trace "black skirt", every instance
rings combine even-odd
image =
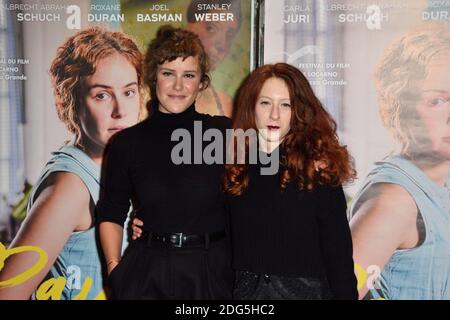
[[[309,277],[287,277],[255,273],[248,271],[236,271],[236,281],[233,294],[234,300],[325,300],[332,299],[332,295],[326,279],[313,278]]]
[[[120,263],[114,268],[109,277],[109,283],[112,294],[112,299],[124,300],[133,299],[231,299],[234,275],[232,270],[228,242],[224,239],[209,244],[209,248],[201,247],[179,248],[168,247],[164,244],[153,242],[149,246],[145,240],[137,240],[132,242],[127,249]]]

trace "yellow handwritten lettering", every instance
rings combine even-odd
[[[38,247],[34,246],[24,246],[7,249],[5,247],[1,242],[0,245],[0,271],[3,269],[5,260],[11,256],[15,254],[26,252],[34,252],[38,253],[39,257],[37,262],[30,268],[26,271],[8,280],[0,282],[0,287],[11,287],[19,285],[23,283],[31,278],[41,271],[44,267],[48,259],[47,253],[42,249]]]
[[[50,300],[48,299],[57,300],[61,300],[62,292],[63,292],[66,281],[63,277],[59,277],[57,278],[52,278],[42,283],[41,285],[36,292],[36,299],[39,300]]]
[[[22,284],[40,272],[44,267],[48,260],[48,254],[42,249],[35,246],[24,246],[6,249],[4,245],[0,242],[0,271],[3,269],[6,259],[15,254],[26,252],[36,252],[39,256],[38,261],[30,268],[26,271],[8,280],[0,282],[0,287],[13,287]],[[67,280],[63,277],[59,277],[57,278],[52,278],[47,280],[40,285],[36,292],[36,300],[46,300],[50,299],[55,300],[60,300]],[[86,277],[81,290],[74,298],[74,300],[86,300],[89,292],[93,285],[93,281],[91,277]],[[95,298],[95,300],[106,300],[106,295],[103,289]]]
[[[99,294],[93,299],[96,300],[106,300],[107,298],[105,293],[104,290],[101,290]]]
[[[92,286],[93,281],[92,278],[88,277],[86,277],[81,290],[73,299],[74,300],[86,300],[89,292]]]
[[[357,273],[357,287],[358,291],[360,289],[366,284],[367,280],[367,275],[366,271],[362,268],[362,266],[356,263],[355,264],[355,270]]]

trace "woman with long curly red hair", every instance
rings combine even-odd
[[[236,272],[234,299],[357,299],[357,293],[352,254],[352,243],[346,213],[346,202],[341,184],[351,180],[355,175],[350,156],[345,147],[340,145],[337,137],[335,122],[322,106],[304,75],[296,68],[284,63],[261,66],[251,73],[240,88],[236,101],[233,129],[256,129],[260,156],[270,156],[279,151],[280,166],[276,175],[265,175],[261,173],[262,163],[226,164],[223,188],[228,197],[228,203],[231,216],[231,236],[233,247],[233,265]],[[247,154],[251,151],[251,141],[245,148]]]

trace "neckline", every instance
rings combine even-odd
[[[181,122],[183,122],[187,120],[192,120],[195,113],[196,113],[195,106],[195,102],[192,104],[185,110],[179,113],[165,113],[159,110],[159,102],[156,98],[151,104],[153,113],[153,118],[162,121],[166,124],[177,124]]]
[[[270,176],[277,176],[281,173],[280,172],[284,167],[282,164],[282,158],[284,154],[280,143],[272,152],[268,153],[258,148],[257,159],[256,163],[250,163],[249,162],[248,167],[252,169],[249,170],[260,170],[263,168],[268,168],[272,166],[273,165],[272,161],[275,161],[273,153],[278,153],[277,159],[276,160],[278,163],[278,169],[276,173]],[[265,160],[269,159],[271,160],[267,163],[262,163],[262,161],[263,157]],[[260,171],[258,171],[258,175],[262,175]]]
[[[270,152],[267,152],[260,148],[258,148],[258,152],[259,154],[263,154],[265,156],[270,157],[274,152],[278,152],[280,156],[283,154],[283,148],[281,148],[281,142],[279,145]]]

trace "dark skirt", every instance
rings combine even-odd
[[[112,299],[126,300],[131,299],[231,299],[234,276],[231,266],[229,250],[226,240],[209,243],[209,247],[174,248],[155,242],[149,245],[144,240],[136,240],[130,244],[118,266],[114,268],[109,277],[109,283],[112,294]]]
[[[326,279],[303,277],[287,277],[254,273],[249,271],[236,271],[236,280],[233,292],[233,298],[237,300],[322,300],[331,299],[332,295]]]

